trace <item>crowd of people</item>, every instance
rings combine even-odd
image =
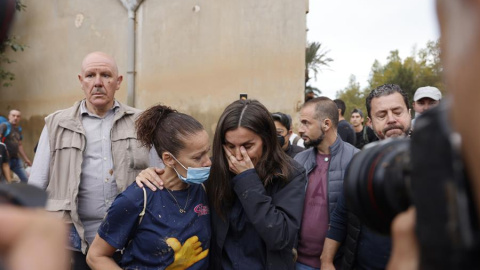
[[[410,106],[406,93],[396,84],[383,85],[371,91],[366,100],[367,114],[372,123],[372,128],[365,125],[362,110],[352,110],[350,124],[343,118],[346,109],[343,101],[320,97],[310,99],[304,103],[300,111],[298,132],[303,141],[303,148],[290,141],[293,132],[292,118],[283,112],[270,113],[258,100],[242,99],[231,103],[220,116],[212,143],[201,123],[192,117],[167,106],[157,105],[143,111],[124,105],[114,98],[122,82],[115,60],[104,52],[92,52],[84,58],[79,78],[85,97],[70,108],[58,111],[46,117],[28,183],[47,191],[49,199],[45,210],[57,214],[67,225],[72,269],[303,269],[384,269],[391,254],[391,237],[379,235],[364,226],[346,206],[343,191],[343,177],[351,159],[364,145],[379,139],[408,136],[411,130]],[[19,153],[29,163],[21,146],[20,111],[12,110],[9,116],[10,134],[5,135],[7,123],[0,124],[0,130],[7,142],[14,142],[15,148],[7,146],[7,152]],[[436,88],[422,87],[415,96],[414,109],[434,98]],[[10,153],[10,161],[20,162]]]
[[[54,213],[68,223],[69,249],[72,256],[72,269],[269,269],[385,269],[391,251],[391,239],[369,230],[346,208],[343,190],[343,178],[350,161],[363,145],[376,140],[409,135],[411,128],[410,106],[407,95],[398,85],[388,84],[374,89],[366,99],[367,113],[373,128],[365,126],[362,110],[356,109],[351,114],[351,126],[343,117],[346,109],[343,101],[320,97],[310,99],[300,108],[298,132],[303,141],[303,147],[291,143],[293,128],[291,116],[281,112],[270,112],[258,100],[240,99],[228,105],[219,119],[212,143],[201,122],[166,105],[156,105],[144,111],[129,107],[116,100],[115,95],[122,82],[115,60],[104,52],[92,52],[84,58],[79,78],[85,97],[70,108],[58,111],[46,117],[28,182],[48,192],[47,211]],[[430,98],[424,93],[422,99]]]
[[[28,183],[48,191],[47,210],[68,224],[66,228],[41,212],[5,206],[0,213],[0,248],[8,250],[5,262],[11,269],[320,269],[418,269],[421,256],[415,231],[415,209],[411,208],[394,220],[391,236],[378,235],[363,224],[348,207],[343,189],[343,178],[351,158],[371,141],[410,136],[416,124],[411,119],[409,98],[400,86],[391,83],[372,89],[365,102],[370,128],[365,122],[363,111],[356,109],[351,112],[351,126],[341,120],[345,113],[342,102],[323,97],[312,97],[301,106],[298,130],[305,149],[294,149],[292,141],[292,121],[288,115],[278,112],[271,113],[259,101],[247,99],[234,101],[226,107],[219,119],[212,142],[201,123],[192,117],[163,105],[156,105],[142,112],[116,101],[115,94],[123,80],[113,57],[101,52],[92,52],[84,58],[79,79],[86,98],[67,109],[58,111],[46,117]],[[455,128],[462,136],[462,149],[470,176],[474,202],[480,207],[480,167],[476,166],[476,159],[480,154],[480,146],[476,137],[478,125],[471,125],[477,100],[479,83],[476,66],[480,61],[479,2],[437,0],[442,37],[442,57],[444,61],[446,85],[453,94],[450,116]],[[21,145],[20,112],[12,109],[8,118],[14,133],[6,134],[8,124],[0,125],[2,137],[17,144],[12,147],[0,145],[3,176],[16,170],[20,159],[29,164]],[[418,89],[414,96],[413,108],[417,117],[430,107],[439,103],[442,97],[438,89],[427,86]],[[348,129],[353,138],[353,143],[344,141],[340,134]],[[17,156],[10,154],[9,167],[5,166],[5,153],[17,151]]]

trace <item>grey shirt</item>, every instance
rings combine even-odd
[[[91,244],[97,232],[99,226],[108,209],[116,196],[118,195],[117,186],[113,172],[113,162],[111,149],[110,132],[112,128],[115,114],[120,106],[116,100],[113,108],[101,117],[89,112],[86,107],[85,101],[82,101],[80,109],[82,116],[82,125],[85,130],[86,140],[86,147],[83,155],[82,170],[78,196],[78,211],[80,219],[84,226],[85,230],[85,239]],[[48,129],[44,126],[39,142],[36,156],[31,171],[31,175],[29,181],[30,184],[46,189],[49,180],[50,150]],[[154,166],[162,168],[163,164],[153,147],[150,152],[150,166]]]

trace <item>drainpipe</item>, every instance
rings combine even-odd
[[[136,11],[143,1],[144,0],[120,0],[124,6],[127,10],[128,14],[128,32],[127,36],[128,40],[127,51],[127,105],[134,107],[135,105],[135,23]]]

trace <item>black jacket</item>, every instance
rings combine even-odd
[[[304,167],[292,160],[290,160],[294,169],[288,182],[286,183],[278,178],[274,178],[273,182],[265,188],[257,173],[252,174],[247,178],[236,179],[233,183],[233,189],[241,203],[248,219],[252,223],[265,244],[266,249],[266,264],[265,269],[277,270],[288,269],[295,269],[292,250],[296,243],[302,217],[305,192],[306,176]],[[211,212],[212,224],[212,235],[210,251],[210,269],[222,269],[221,264],[224,243],[229,229],[229,221],[223,221],[213,209]],[[241,174],[236,176],[241,178]]]
[[[299,153],[305,150],[305,148],[303,148],[297,145],[293,145],[289,142],[288,148],[286,149],[285,153],[291,157],[292,159]]]

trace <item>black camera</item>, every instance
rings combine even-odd
[[[415,130],[410,138],[384,140],[368,145],[352,159],[344,178],[344,190],[348,209],[354,213],[365,225],[378,232],[388,234],[393,220],[397,214],[404,211],[413,204],[416,208],[416,233],[420,247],[420,269],[480,269],[479,229],[468,177],[460,151],[461,137],[452,131],[447,116],[449,101],[443,101],[440,105],[426,113],[416,120]]]
[[[34,186],[23,183],[15,183],[11,184],[1,183],[0,186],[0,204],[8,204],[25,207],[32,208],[42,208],[46,206],[47,196],[46,192]]]

